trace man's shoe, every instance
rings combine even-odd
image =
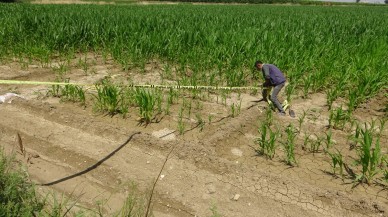
[[[290,109],[289,111],[289,115],[293,118],[295,118],[295,112],[294,111]]]

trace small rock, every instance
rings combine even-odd
[[[234,201],[237,201],[240,197],[240,195],[239,194],[235,194],[233,198]]]
[[[30,157],[35,158],[39,158],[40,157],[39,154],[32,154],[32,156]]]
[[[211,184],[207,186],[207,192],[208,194],[212,194],[216,192],[216,187],[212,184]]]

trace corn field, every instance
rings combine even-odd
[[[290,82],[307,97],[311,93],[321,91],[329,91],[330,102],[339,97],[349,98],[348,107],[353,110],[361,103],[377,94],[381,89],[387,87],[388,61],[386,57],[388,46],[388,13],[385,7],[355,7],[263,6],[238,6],[216,5],[209,6],[193,5],[114,6],[82,5],[16,5],[0,4],[0,56],[3,61],[8,57],[15,57],[24,60],[37,60],[48,63],[56,56],[67,57],[76,53],[93,51],[112,56],[125,69],[134,66],[142,67],[147,61],[154,59],[174,65],[182,73],[178,75],[182,85],[217,85],[242,86],[252,83],[252,63],[258,58],[275,64],[285,71]],[[190,79],[184,79],[187,66],[194,72]]]
[[[224,146],[235,143],[245,146],[252,140],[256,154],[270,164],[279,160],[290,169],[301,172],[319,169],[334,180],[340,178],[343,184],[376,186],[388,190],[388,175],[387,134],[385,128],[388,115],[388,38],[388,9],[384,6],[369,7],[352,5],[337,7],[290,5],[136,5],[58,5],[0,4],[0,66],[17,63],[28,66],[41,64],[39,70],[54,72],[58,83],[50,83],[45,97],[59,97],[61,102],[72,102],[83,106],[82,113],[88,109],[102,116],[98,120],[108,120],[102,115],[109,115],[116,128],[141,129],[130,125],[135,121],[142,130],[151,125],[148,131],[155,130],[160,122],[173,129],[167,135],[157,135],[158,140],[173,135],[201,140],[201,145],[217,146],[212,154],[223,150]],[[273,108],[264,101],[262,107],[256,106],[260,100],[251,100],[261,95],[257,91],[262,80],[261,72],[254,70],[253,63],[258,59],[278,66],[287,76],[287,85],[283,90],[289,109],[294,107],[298,118],[274,116]],[[153,75],[159,83],[147,82]],[[255,126],[257,130],[255,135],[248,131]],[[295,97],[302,105],[292,104]],[[206,143],[202,143],[206,136],[212,138]],[[227,122],[229,131],[223,134]],[[318,101],[319,105],[305,106]],[[68,72],[76,81],[68,79]],[[12,79],[24,79],[23,75],[18,77]],[[249,96],[243,91],[252,91]],[[323,99],[313,100],[317,96]]]

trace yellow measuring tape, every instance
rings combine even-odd
[[[250,86],[244,87],[236,87],[214,86],[193,86],[171,85],[167,85],[147,84],[130,84],[125,86],[130,87],[152,88],[173,89],[194,89],[215,90],[256,90],[261,89],[258,87],[254,87]],[[66,85],[74,85],[92,87],[97,86],[94,84],[82,84],[66,82],[54,82],[30,81],[8,80],[0,80],[0,84],[7,84],[28,85],[61,85],[59,86]],[[286,99],[283,104],[284,111],[285,110],[289,107],[288,101]],[[271,106],[272,103],[269,99],[268,102]]]
[[[196,89],[217,90],[257,90],[260,88],[258,87],[254,87],[250,86],[244,87],[236,87],[214,86],[195,86],[173,85],[168,85],[148,84],[128,84],[127,87],[133,87],[152,88],[173,89]],[[95,84],[85,84],[62,82],[52,82],[30,81],[8,80],[0,80],[0,84],[8,84],[29,85],[58,85],[63,86],[61,85],[66,85],[91,86],[95,86]]]
[[[222,87],[214,86],[193,86],[171,85],[149,84],[128,84],[127,87],[133,87],[152,88],[173,89],[192,89],[213,90],[255,90],[262,89],[259,87],[228,87],[220,86]],[[91,87],[97,86],[93,84],[82,84],[66,82],[59,82],[37,81],[29,81],[7,80],[0,80],[0,84],[10,84],[31,85],[61,85],[59,86],[66,85],[73,85]],[[287,100],[286,99],[283,103],[283,109],[285,110],[290,106]],[[272,104],[273,103],[269,100],[268,99],[268,104]],[[272,91],[271,89],[270,92]]]

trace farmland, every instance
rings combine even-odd
[[[388,70],[388,12],[386,7],[341,6],[199,5],[180,4],[170,5],[54,5],[0,4],[0,79],[7,80],[53,81],[70,83],[66,85],[26,85],[0,84],[0,93],[13,92],[23,95],[26,99],[16,99],[10,104],[0,104],[0,141],[8,152],[15,147],[18,132],[28,155],[18,156],[20,161],[26,163],[32,182],[47,184],[42,190],[61,192],[78,196],[80,205],[95,208],[99,200],[104,206],[101,211],[108,216],[118,211],[130,189],[130,183],[138,183],[140,191],[147,193],[156,179],[153,204],[155,216],[259,216],[357,216],[388,216],[388,158],[387,154]],[[261,74],[253,70],[253,62],[258,59],[275,64],[286,73],[288,82],[282,93],[281,99],[287,99],[296,114],[296,118],[277,116],[265,102],[259,102]],[[134,88],[135,84],[146,84],[172,86],[211,86],[203,89],[165,88]],[[210,87],[255,87],[247,90],[216,89]],[[72,176],[89,168],[88,172]],[[122,143],[132,136],[128,144]]]

